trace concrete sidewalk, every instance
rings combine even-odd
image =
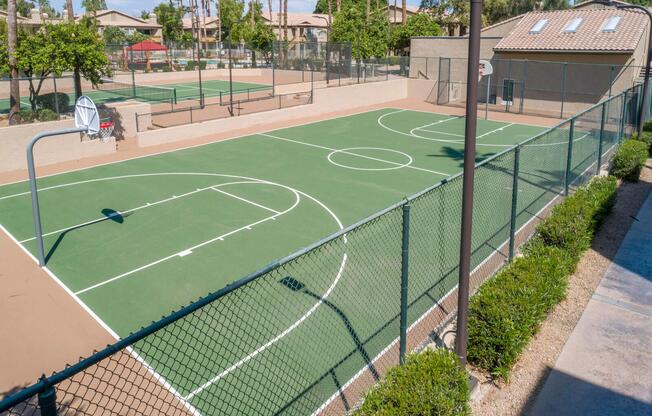
[[[529,415],[611,415],[652,415],[652,194],[643,205],[610,266],[563,349],[533,405]]]

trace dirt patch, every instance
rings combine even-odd
[[[617,201],[613,211],[599,230],[590,249],[584,254],[575,273],[571,276],[566,299],[554,308],[511,372],[509,384],[492,382],[478,372],[473,372],[481,381],[481,399],[474,402],[472,408],[474,415],[515,415],[527,413],[566,342],[580,318],[586,306],[610,264],[635,217],[643,203],[652,189],[652,159],[648,159],[639,183],[624,183],[619,187]]]

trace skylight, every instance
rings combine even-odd
[[[620,16],[613,16],[608,19],[603,27],[602,32],[615,32],[616,29],[621,18]]]
[[[540,19],[531,29],[529,33],[532,34],[537,34],[541,32],[548,22],[548,19]]]
[[[583,19],[580,17],[575,17],[569,21],[564,30],[565,33],[575,33],[582,22]]]

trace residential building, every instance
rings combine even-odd
[[[117,10],[108,9],[110,10],[102,10],[98,11],[94,14],[86,14],[86,16],[95,16],[101,33],[107,27],[120,27],[125,33],[130,34],[138,32],[150,37],[151,40],[160,42],[162,39],[162,26],[157,23],[157,18],[155,14],[151,13],[147,19],[143,19],[132,16]],[[78,15],[75,19],[78,21],[85,15]]]
[[[649,19],[644,13],[604,6],[595,1],[587,1],[572,9],[552,11],[536,11],[520,15],[483,29],[481,33],[481,57],[492,62],[494,73],[491,77],[492,89],[487,97],[481,87],[481,99],[499,106],[503,105],[506,111],[521,112],[526,104],[543,114],[569,115],[629,87],[641,80],[648,44]],[[468,37],[444,37],[412,38],[410,76],[435,80],[438,85],[434,100],[440,103],[464,99],[465,95],[468,41]]]

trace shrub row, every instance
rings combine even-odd
[[[470,362],[499,378],[507,379],[511,368],[550,310],[565,297],[568,277],[574,270],[583,251],[587,249],[598,226],[611,209],[615,200],[617,181],[612,177],[595,178],[588,187],[582,188],[553,209],[551,215],[540,223],[535,236],[523,249],[523,255],[498,273],[495,277],[483,285],[470,302],[468,357]]]
[[[640,174],[649,154],[650,148],[650,144],[633,138],[623,142],[618,148],[612,162],[611,174],[618,178],[633,182],[638,181]],[[641,137],[649,134],[652,140],[652,133],[643,133]]]
[[[470,415],[468,377],[463,367],[454,353],[441,349],[436,350],[427,350],[420,354],[409,354],[404,365],[395,367],[389,370],[384,380],[366,395],[364,402],[354,414],[358,416],[379,415]]]

